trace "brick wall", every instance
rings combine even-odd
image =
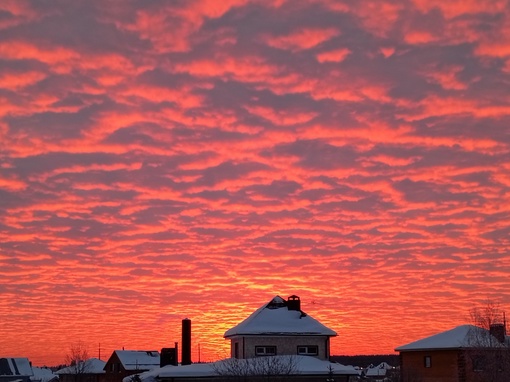
[[[459,382],[458,350],[437,350],[435,351],[410,351],[401,353],[401,374],[402,382]],[[430,357],[430,367],[426,367],[425,361],[425,357]]]

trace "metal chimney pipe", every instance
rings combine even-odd
[[[187,318],[182,320],[182,339],[181,344],[182,352],[181,361],[181,365],[189,365],[192,363],[191,358],[191,320]]]

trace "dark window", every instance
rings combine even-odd
[[[307,345],[305,346],[298,346],[297,350],[297,354],[300,355],[307,355],[314,356],[318,355],[318,346]]]
[[[487,361],[484,356],[475,356],[473,360],[473,369],[475,372],[479,372],[484,371],[485,368],[484,367]]]
[[[256,356],[263,356],[272,355],[276,355],[276,346],[256,346],[255,348],[255,352]]]
[[[234,344],[234,356],[237,360],[239,357],[239,344],[240,343],[236,342]]]
[[[424,359],[424,367],[427,368],[431,368],[431,356],[425,356]]]

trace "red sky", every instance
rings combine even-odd
[[[501,0],[317,1],[64,1],[2,0],[0,12],[0,356],[28,356],[34,365],[59,364],[72,344],[82,340],[95,357],[100,342],[103,358],[116,349],[159,349],[180,340],[180,321],[187,316],[193,321],[193,359],[211,360],[225,357],[229,347],[222,334],[275,295],[300,295],[303,309],[340,334],[332,342],[332,354],[387,353],[407,342],[469,322],[469,310],[489,299],[510,307],[510,3]]]

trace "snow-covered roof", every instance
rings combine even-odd
[[[336,336],[337,333],[325,326],[315,319],[299,310],[289,310],[287,306],[287,302],[279,296],[275,296],[270,302],[263,305],[243,321],[225,332],[224,337],[226,338],[238,335],[319,335]]]
[[[54,373],[58,375],[65,374],[77,374],[77,371],[80,370],[80,373],[91,374],[101,374],[105,373],[104,368],[106,362],[95,358],[91,358],[83,362],[86,364],[79,363],[81,364],[77,367],[78,366],[71,366],[63,368]]]
[[[251,359],[234,359],[230,358],[210,363],[203,363],[180,366],[172,366],[170,365],[140,374],[141,382],[155,382],[160,378],[198,377],[206,377],[219,376],[218,371],[223,369],[223,366],[227,363],[238,362],[240,363],[255,362],[263,357]],[[313,357],[305,356],[273,356],[273,358],[279,359],[282,363],[291,362],[296,366],[293,369],[293,374],[304,375],[327,375],[330,371],[330,367],[334,374],[339,375],[358,375],[358,371],[352,366],[346,366],[337,363],[333,363]]]
[[[33,381],[48,382],[56,378],[58,379],[58,376],[54,374],[52,370],[48,368],[32,367],[33,372],[33,376],[30,379]]]
[[[497,347],[502,346],[495,337],[489,334],[488,330],[472,325],[461,325],[449,330],[424,338],[396,348],[395,351],[409,351],[428,350],[451,349],[455,349],[471,347]]]
[[[122,350],[116,350],[115,352],[126,370],[150,370],[160,366],[160,355],[158,351],[154,351]]]
[[[376,366],[371,365],[366,369],[365,370],[365,376],[369,377],[382,376],[386,376],[388,370],[390,370],[394,368],[385,362],[383,362]]]
[[[17,358],[13,357],[7,357],[5,358],[0,358],[0,375],[9,375],[28,376],[32,376],[33,372],[28,358],[20,357]]]

